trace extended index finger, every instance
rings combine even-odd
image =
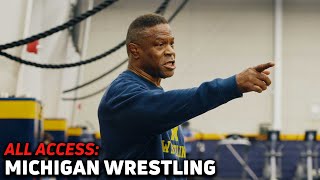
[[[255,70],[259,72],[263,72],[264,70],[274,66],[275,64],[272,62],[268,62],[270,63],[261,64],[253,68],[255,69]]]

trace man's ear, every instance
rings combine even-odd
[[[138,48],[139,48],[137,44],[133,43],[129,43],[128,46],[128,50],[134,59],[138,59],[139,57],[139,53]]]

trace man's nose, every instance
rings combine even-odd
[[[175,52],[172,46],[170,45],[168,45],[165,52],[165,55],[169,55],[175,57]]]

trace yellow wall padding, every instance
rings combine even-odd
[[[47,131],[66,131],[67,124],[65,119],[45,119],[44,122],[44,130]]]
[[[101,139],[101,135],[100,132],[96,132],[95,135],[96,140],[97,139]]]
[[[75,127],[72,127],[68,128],[67,132],[68,136],[81,136],[82,134],[82,128]]]
[[[0,100],[0,110],[1,108],[0,115],[0,120],[3,119],[39,119],[41,111],[40,112],[41,107],[40,103],[38,101],[30,100]]]
[[[195,136],[196,139],[199,140],[220,140],[225,138],[227,134],[206,134],[196,133]],[[304,139],[304,134],[280,134],[280,140],[285,141],[303,141]],[[240,134],[248,138],[254,138],[258,140],[266,140],[266,135],[254,134]],[[317,135],[317,139],[319,142],[320,138],[320,135]]]

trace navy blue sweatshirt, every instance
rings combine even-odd
[[[110,84],[101,100],[98,111],[101,137],[101,159],[128,159],[132,160],[147,159],[153,159],[157,160],[168,159],[173,159],[182,160],[186,158],[186,154],[183,137],[179,125],[191,119],[231,100],[243,96],[237,86],[235,76],[230,77],[226,79],[217,79],[203,83],[196,88],[166,91],[132,72],[128,70],[121,74]]]

